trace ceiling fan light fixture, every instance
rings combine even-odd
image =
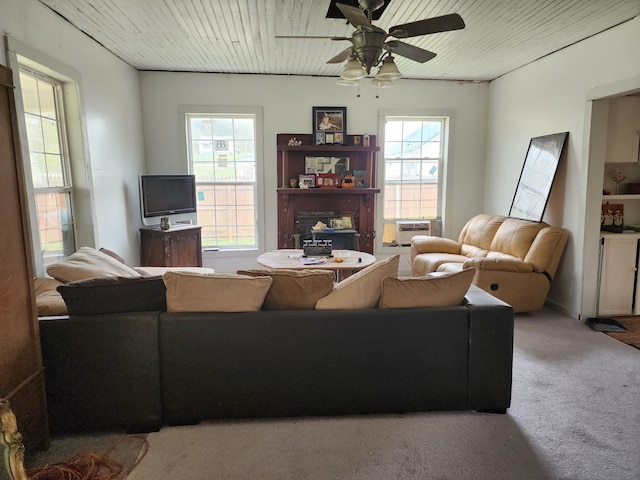
[[[376,86],[380,88],[389,87],[393,85],[393,81],[389,80],[378,79],[377,77],[372,79],[371,83]]]
[[[396,80],[402,77],[402,75],[395,64],[391,55],[390,55],[385,58],[383,63],[375,77],[375,79],[380,80],[387,80],[391,81]]]
[[[351,56],[349,59],[345,66],[345,67],[340,76],[341,79],[350,80],[358,80],[363,78],[366,76],[366,72],[362,66],[355,57]]]
[[[350,79],[340,78],[335,82],[339,85],[344,86],[359,86],[359,81],[354,79]]]

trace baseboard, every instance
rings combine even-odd
[[[559,303],[552,300],[547,299],[544,305],[547,307],[557,311],[575,319],[580,320],[581,318],[580,314],[576,312],[571,311],[571,310],[568,306]]]

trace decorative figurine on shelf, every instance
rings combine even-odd
[[[354,188],[355,186],[354,176],[352,172],[348,170],[345,170],[341,175],[341,187],[344,188]]]
[[[324,231],[327,227],[327,226],[324,222],[320,221],[318,221],[311,229],[314,231]]]
[[[288,142],[288,145],[291,146],[298,146],[302,145],[302,141],[297,140],[297,138],[296,137],[292,137]]]
[[[618,167],[616,167],[611,170],[611,177],[615,183],[616,185],[616,191],[616,195],[622,194],[620,192],[620,185],[626,178],[626,174],[624,170]]]

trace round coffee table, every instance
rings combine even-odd
[[[303,250],[299,249],[281,249],[262,254],[256,259],[259,264],[272,269],[325,269],[335,271],[337,280],[340,281],[349,276],[355,271],[359,270],[373,264],[376,260],[374,256],[369,253],[351,250],[332,250],[333,257],[303,257]],[[327,260],[321,263],[316,263],[311,261],[318,258]]]

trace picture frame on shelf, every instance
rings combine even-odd
[[[619,233],[623,232],[624,228],[624,204],[617,204],[603,203],[601,209],[601,230],[603,231]]]
[[[343,224],[343,228],[349,230],[355,229],[355,225],[354,218],[353,214],[349,212],[344,212],[340,214],[341,216],[342,222]]]
[[[358,169],[360,170],[353,170],[354,183],[354,187],[357,188],[367,188],[367,171],[362,169]]]
[[[325,133],[325,144],[328,145],[333,145],[334,143],[334,133],[330,133],[329,132]]]
[[[316,175],[312,174],[300,174],[299,177],[299,187],[303,189],[306,188],[315,188],[316,186]]]
[[[363,138],[359,135],[354,135],[353,138],[353,145],[356,146],[360,146],[361,144],[361,138]]]
[[[337,188],[340,184],[340,176],[336,174],[332,173],[319,173],[317,176],[317,186],[320,188]]]
[[[334,142],[333,140],[334,145],[342,145],[343,143],[343,133],[339,132],[338,132],[334,134]]]
[[[312,109],[312,117],[315,145],[321,145],[335,142],[335,134],[339,133],[342,141],[347,131],[346,127],[347,117],[346,107],[326,107],[314,106]],[[327,140],[327,134],[331,135]],[[330,138],[331,142],[328,141]]]
[[[344,227],[344,223],[342,218],[331,218],[329,222],[329,227],[338,230],[342,230],[346,227]]]
[[[340,174],[349,169],[350,157],[315,157],[307,156],[305,159],[305,173],[313,173],[317,174],[326,173],[331,173]]]

